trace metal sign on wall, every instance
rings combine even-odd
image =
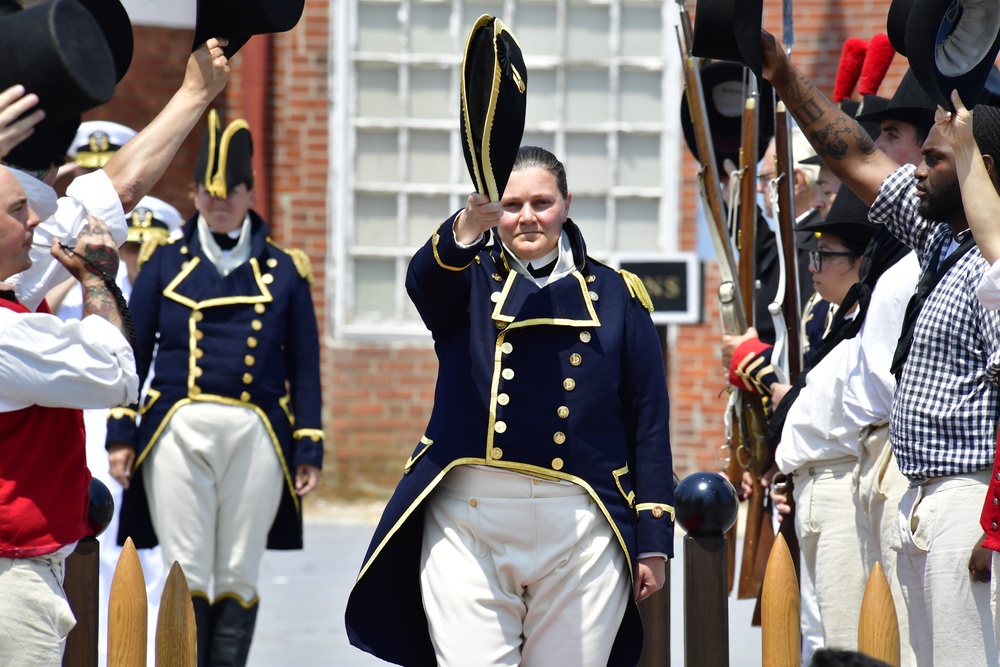
[[[613,265],[636,274],[642,281],[651,298],[654,308],[651,316],[654,324],[696,324],[702,322],[703,280],[701,263],[695,253],[672,253],[668,254],[620,254],[615,257]]]

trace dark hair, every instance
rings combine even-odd
[[[973,135],[982,155],[990,155],[993,159],[995,164],[1000,163],[1000,109],[983,104],[973,107]]]
[[[832,649],[819,649],[813,655],[810,665],[813,667],[889,667],[886,663],[856,651]]]
[[[567,178],[564,165],[548,150],[535,146],[522,146],[518,151],[511,172],[534,167],[545,169],[555,178],[557,186],[564,199],[568,196]]]

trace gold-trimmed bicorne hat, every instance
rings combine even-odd
[[[230,189],[241,183],[245,183],[250,190],[253,186],[254,178],[252,163],[252,139],[248,123],[245,119],[237,119],[229,123],[223,130],[217,110],[211,109],[208,118],[208,130],[203,140],[195,171],[195,183],[204,186],[207,192],[216,198],[226,198]]]

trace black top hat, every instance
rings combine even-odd
[[[887,15],[887,28],[886,32],[891,44],[896,51],[905,57],[907,56],[905,40],[906,34],[906,25],[912,10],[914,0],[892,0]]]
[[[849,188],[842,185],[825,218],[815,216],[805,223],[797,227],[795,231],[808,231],[836,235],[850,252],[861,256],[877,227],[868,220],[869,207]]]
[[[252,139],[247,121],[243,119],[233,120],[223,131],[216,109],[209,111],[208,129],[203,140],[195,170],[195,183],[203,186],[213,197],[224,198],[228,196],[229,190],[241,183],[247,184],[248,189],[253,188]]]
[[[1000,51],[1000,2],[996,0],[964,0],[960,4],[954,0],[913,0],[905,31],[906,52],[911,67],[921,85],[934,101],[948,109],[952,109],[950,95],[956,89],[965,104],[975,104],[982,96],[985,83]]]
[[[116,81],[120,82],[124,77],[130,66],[132,60],[134,48],[134,40],[132,26],[127,12],[119,0],[78,0],[94,17],[104,34],[111,52],[116,72]]]
[[[738,62],[745,64],[760,78],[762,69],[761,32],[763,0],[698,0],[696,10],[691,51],[694,56]]]
[[[303,11],[305,0],[197,0],[195,32],[192,50],[196,49],[211,37],[226,38],[229,42],[223,51],[227,58],[231,57],[254,35],[289,31],[298,23]]]
[[[718,169],[722,169],[723,161],[728,158],[738,165],[742,138],[742,116],[744,103],[743,80],[744,67],[736,63],[727,61],[719,61],[702,65],[700,73],[705,100],[705,106]],[[774,103],[772,87],[762,79],[758,107],[758,155],[762,155],[774,134]],[[682,97],[680,114],[683,134],[688,147],[692,154],[699,159],[694,128],[685,91]]]
[[[937,104],[928,94],[918,81],[913,70],[909,69],[904,75],[900,83],[892,97],[886,105],[880,109],[869,110],[867,95],[865,101],[865,107],[860,115],[855,118],[860,121],[874,121],[879,122],[883,119],[888,118],[909,123],[927,130],[933,126],[935,112]]]
[[[491,201],[499,201],[507,184],[522,139],[525,120],[527,71],[519,46],[514,36],[499,18],[483,14],[476,22],[470,32],[463,58],[461,83],[460,118],[462,144],[468,170],[478,192],[489,196]]]
[[[11,0],[0,1],[0,44],[13,45],[0,60],[0,90],[22,83],[28,92],[38,94],[38,107],[46,112],[46,119],[35,128],[35,135],[47,127],[56,126],[110,100],[114,94],[116,77],[112,56],[102,30],[92,15],[75,0],[51,0],[23,10]],[[62,149],[62,156],[73,137],[71,133]]]
[[[26,139],[12,149],[4,158],[4,162],[10,166],[30,171],[40,171],[65,162],[67,151],[71,145],[81,121],[81,117],[77,116],[55,124],[49,123],[47,119],[35,127],[35,131]]]

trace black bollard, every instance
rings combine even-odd
[[[62,664],[67,667],[98,667],[99,597],[99,574],[100,568],[99,541],[95,538],[106,529],[113,517],[114,509],[113,497],[105,484],[96,478],[91,480],[89,491],[90,499],[87,518],[88,525],[95,536],[87,536],[80,540],[74,551],[66,560],[64,588],[68,601],[76,619],[76,625],[68,635]]]
[[[684,539],[685,571],[684,582],[685,644],[685,664],[689,666],[708,667],[727,667],[729,662],[728,583],[728,549],[724,533],[737,521],[738,501],[736,491],[730,482],[719,473],[699,472],[688,476],[679,484],[675,492],[676,521],[688,532]]]

